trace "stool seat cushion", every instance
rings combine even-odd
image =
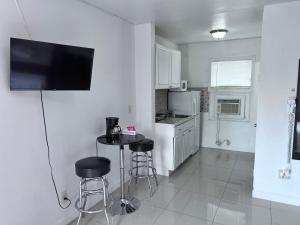
[[[134,143],[133,143],[129,145],[129,149],[135,152],[145,152],[153,150],[154,145],[154,141],[150,139],[144,139],[144,140]]]
[[[106,158],[102,157],[90,157],[79,160],[75,164],[76,175],[83,178],[93,178],[100,177],[104,176],[110,172],[110,160]]]

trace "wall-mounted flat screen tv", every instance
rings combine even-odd
[[[20,39],[15,38],[11,38],[10,43],[10,89],[13,90],[90,90],[92,70],[93,65],[94,49],[88,48],[80,47],[36,41]]]

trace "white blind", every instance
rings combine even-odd
[[[211,65],[211,87],[224,87],[228,86],[239,87],[244,87],[251,86],[252,64],[252,60],[240,60],[236,61],[224,61],[212,62]]]

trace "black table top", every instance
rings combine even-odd
[[[120,135],[114,138],[110,138],[106,137],[106,135],[99,136],[97,139],[98,142],[103,144],[110,145],[127,145],[129,144],[138,142],[143,140],[144,138],[145,140],[145,136],[141,134],[131,135],[120,134]]]

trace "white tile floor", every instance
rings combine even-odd
[[[137,185],[134,192],[134,196],[141,200],[142,205],[140,209],[134,213],[128,216],[113,216],[113,225],[203,225],[300,225],[300,207],[291,206],[252,198],[253,169],[254,159],[254,155],[249,153],[233,152],[222,150],[201,148],[201,151],[189,159],[169,177],[160,177],[160,184],[154,196],[150,198],[147,186],[142,182]],[[82,224],[91,225],[102,225],[106,224],[105,217],[101,214],[93,216],[89,216],[84,219]]]

